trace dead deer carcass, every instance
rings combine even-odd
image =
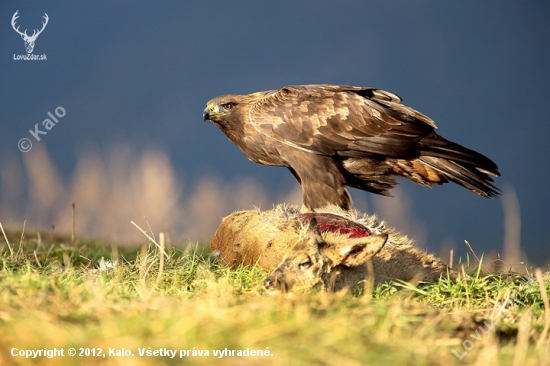
[[[263,211],[255,210],[236,212],[225,218],[210,243],[213,252],[223,266],[232,266],[256,264],[269,271],[276,269],[265,281],[265,287],[268,292],[287,291],[300,287],[312,288],[320,284],[323,289],[336,291],[367,279],[368,269],[366,262],[372,257],[374,283],[378,284],[396,279],[406,281],[416,280],[428,282],[436,281],[441,275],[447,273],[448,267],[434,256],[414,247],[411,240],[389,228],[374,216],[362,215],[355,211],[345,211],[333,206],[310,213],[300,213],[295,207],[279,206],[273,210]]]

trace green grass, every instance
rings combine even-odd
[[[190,356],[183,356],[185,364],[369,365],[398,364],[422,365],[475,364],[538,364],[550,358],[546,325],[550,323],[550,310],[546,311],[540,286],[536,279],[514,275],[482,275],[475,265],[465,271],[471,274],[468,281],[453,282],[447,279],[419,288],[407,284],[379,286],[372,294],[353,295],[320,293],[271,297],[262,292],[261,285],[266,274],[258,268],[224,269],[215,264],[206,250],[198,248],[187,251],[174,249],[163,260],[158,248],[125,247],[113,252],[111,246],[95,242],[80,242],[74,245],[26,240],[21,245],[3,246],[0,267],[0,365],[22,364],[67,365],[73,364],[110,365],[150,365],[181,364],[180,350],[188,351]],[[64,349],[64,357],[29,359],[11,356],[12,348],[23,350]],[[234,356],[214,357],[213,350],[269,350],[272,356],[254,357]],[[178,350],[175,358],[160,356],[139,356],[139,350]],[[67,356],[68,348],[102,351],[107,356]],[[118,263],[116,267],[96,270],[102,258],[113,259],[113,254]],[[128,351],[136,356],[118,357],[108,355],[109,348]],[[193,356],[193,351],[209,351],[209,356]],[[545,292],[550,289],[548,272],[544,277]],[[459,360],[452,351],[464,357]]]

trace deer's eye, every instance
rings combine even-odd
[[[308,259],[304,261],[299,264],[299,268],[300,270],[304,270],[310,267],[311,267],[312,263],[310,259],[308,257]]]
[[[222,104],[221,107],[226,111],[230,110],[231,109],[233,105],[230,103],[225,103],[227,104]]]

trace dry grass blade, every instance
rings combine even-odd
[[[147,224],[147,225],[152,237],[153,237],[154,240],[156,240],[154,233],[151,227],[147,218],[148,217],[144,217],[144,219]]]
[[[525,362],[529,345],[529,334],[531,323],[532,317],[530,311],[522,314],[519,321],[517,341],[516,345],[513,366],[520,366],[525,365]]]
[[[87,268],[93,265],[93,261],[89,258],[83,255],[79,255],[79,257],[84,259],[88,261]]]
[[[76,227],[75,222],[76,222],[75,213],[75,204],[76,203],[72,202],[72,227],[71,238],[71,242],[74,247],[75,243],[75,231]]]
[[[373,264],[371,259],[369,259],[366,264],[367,266],[368,277],[367,278],[364,294],[368,299],[372,298],[372,293],[374,289],[374,285],[375,275]]]
[[[36,229],[37,239],[38,244],[36,250],[39,250],[43,243],[42,244],[42,239],[39,231],[37,230]]]
[[[22,252],[23,250],[23,244],[24,236],[26,225],[26,220],[24,220],[23,228],[22,231],[21,235],[20,240],[18,251],[18,254]]]
[[[114,243],[111,244],[111,248],[112,258],[113,262],[118,262],[119,260],[119,253],[118,246]]]
[[[159,242],[161,250],[159,252],[159,269],[157,277],[155,284],[155,289],[158,285],[162,277],[164,269],[164,256],[162,253],[164,252],[165,244],[165,237],[163,232],[159,233]]]
[[[464,240],[464,242],[474,257],[477,261],[479,264],[480,262],[479,258],[478,258],[470,244],[467,240]]]
[[[464,265],[462,264],[460,268],[461,270],[462,277],[462,281],[461,281],[464,286],[467,304],[469,308],[470,306],[470,300],[468,288],[468,284],[466,274]]]
[[[161,250],[162,255],[163,253],[168,259],[168,255],[165,251],[163,247],[162,249],[161,247],[154,238],[153,238],[138,225],[133,221],[131,221],[132,226],[133,225],[139,230],[153,243],[154,243],[159,250]]]
[[[0,228],[3,234],[5,240],[7,244],[10,251],[10,254],[13,261],[14,255],[14,253],[12,248],[6,235],[3,227],[1,221],[0,224]]]
[[[36,262],[41,269],[42,266],[38,258],[37,254],[37,250],[33,250],[33,254],[36,261]]]
[[[54,247],[54,243],[53,245],[52,243],[46,254],[46,262],[49,258],[50,254],[52,251]]]
[[[66,268],[71,268],[71,260],[69,254],[67,252],[63,252],[62,256],[63,258],[63,263]]]
[[[550,306],[547,292],[546,291],[541,271],[538,267],[534,272],[535,277],[538,283],[543,301],[545,310],[545,323],[544,328],[541,334],[540,338],[537,343],[537,348],[539,348],[545,344],[548,346],[548,341],[547,337],[550,326]]]

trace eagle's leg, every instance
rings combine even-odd
[[[345,210],[349,210],[352,205],[352,199],[348,192],[344,187],[345,179],[343,175],[341,167],[332,158],[300,151],[293,151],[291,155],[285,157],[291,171],[301,185],[303,194],[303,204],[302,211],[315,211],[315,209],[324,207],[328,205],[336,205]]]

